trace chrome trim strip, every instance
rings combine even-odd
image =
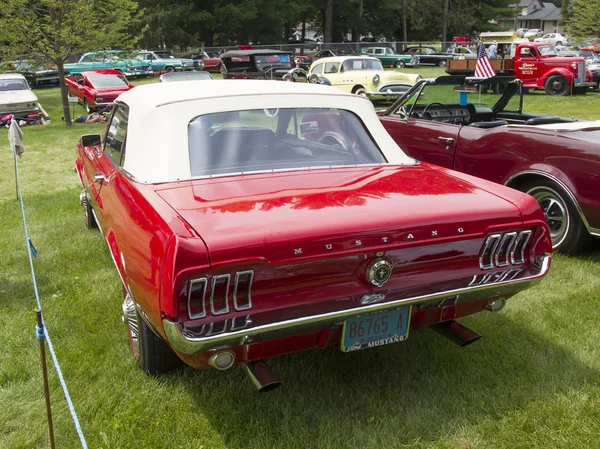
[[[303,333],[303,326],[315,326],[332,325],[354,316],[396,308],[400,306],[426,302],[449,297],[459,295],[461,300],[473,300],[496,296],[508,296],[537,284],[548,271],[551,259],[551,255],[544,255],[541,259],[540,271],[536,274],[514,281],[502,281],[485,285],[479,285],[387,302],[367,305],[360,307],[293,319],[257,326],[255,328],[233,331],[225,334],[200,337],[195,337],[183,334],[178,322],[163,319],[162,323],[166,337],[174,349],[182,353],[190,354],[206,352],[219,347],[229,347],[241,345],[248,336],[261,335],[263,340],[268,340],[271,332],[271,338],[277,338],[276,332],[288,329],[293,330],[291,335]]]
[[[504,267],[509,265],[510,261],[509,259],[510,255],[511,249],[517,236],[517,232],[510,232],[505,234],[500,242],[494,255],[494,261],[496,267]],[[500,262],[500,257],[503,252],[504,258],[504,262]],[[507,243],[508,239],[511,241]]]
[[[510,260],[512,265],[517,265],[525,263],[525,252],[530,239],[532,235],[532,230],[526,230],[520,232],[514,243],[510,253]],[[516,251],[520,248],[519,256],[518,260],[515,256]]]
[[[486,239],[483,247],[480,253],[479,258],[479,265],[482,270],[486,270],[494,268],[494,255],[498,245],[502,236],[501,234],[490,234]],[[489,248],[490,262],[487,264],[484,263],[483,259],[485,255],[488,251]]]
[[[229,312],[229,307],[228,300],[230,284],[230,274],[224,274],[212,277],[210,300],[210,310],[213,315],[221,315]],[[214,302],[215,287],[217,282],[222,279],[226,279],[227,280],[224,298],[224,303],[225,305],[223,309],[217,310],[215,309]]]
[[[187,300],[187,304],[188,318],[193,319],[202,318],[206,316],[205,300],[208,281],[206,277],[194,279],[189,282]],[[200,284],[201,282],[203,285],[202,289],[201,310],[199,313],[192,313],[191,304],[191,296],[193,288],[196,284]]]
[[[575,206],[579,215],[583,222],[588,232],[593,233],[592,229],[589,224],[579,204],[571,190],[561,180],[554,176],[545,172],[540,171],[536,170],[525,170],[514,174],[509,177],[504,184],[505,185],[510,187],[510,183],[519,177],[524,175],[531,174],[542,176],[547,178],[558,184],[567,194]]]
[[[233,296],[233,303],[235,310],[240,311],[246,310],[252,308],[251,292],[253,279],[253,270],[242,271],[236,272],[234,283]],[[238,285],[240,277],[245,275],[249,275],[248,288],[246,293],[247,295],[247,304],[239,305],[237,295],[238,289]]]
[[[600,238],[600,229],[590,227],[590,234],[594,236],[599,236]]]

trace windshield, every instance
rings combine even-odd
[[[93,76],[88,76],[88,78],[94,87],[99,88],[116,88],[125,87],[129,85],[124,75],[91,75]]]
[[[343,62],[342,69],[343,72],[359,70],[375,70],[382,71],[384,70],[381,61],[377,59],[368,59],[350,59]]]
[[[552,46],[539,46],[538,49],[542,57],[543,56],[558,56],[555,50]]]
[[[275,65],[279,67],[288,68],[292,68],[292,64],[291,60],[290,55],[286,54],[277,54],[273,55],[257,55],[254,57],[257,68],[261,71],[265,71]]]
[[[25,81],[20,79],[4,79],[0,81],[0,91],[11,91],[26,90],[28,89],[27,85]]]
[[[262,109],[226,112],[201,115],[188,124],[188,143],[191,173],[194,177],[220,174],[270,170],[385,163],[386,161],[365,127],[357,116],[347,110],[312,108],[288,108],[284,109]]]
[[[495,79],[493,80],[483,80],[477,83],[472,82],[466,85],[459,83],[425,83],[422,89],[417,89],[408,97],[398,104],[395,112],[399,112],[401,105],[408,114],[413,110],[423,110],[426,106],[437,104],[455,107],[471,105],[484,108],[490,108],[496,110],[517,111],[520,106],[520,96],[518,86],[505,79]],[[505,107],[500,107],[502,103],[506,103]]]

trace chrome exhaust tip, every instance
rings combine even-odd
[[[265,393],[273,390],[277,388],[281,385],[281,382],[269,368],[264,361],[260,361],[256,362],[248,362],[242,365],[259,393]]]
[[[448,321],[428,326],[460,347],[466,346],[480,339],[483,336],[455,321]]]

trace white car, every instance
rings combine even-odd
[[[530,40],[543,36],[544,32],[540,29],[529,29],[528,31],[524,33],[523,37],[528,39]]]
[[[553,45],[558,45],[558,46],[562,45],[568,41],[566,40],[568,40],[566,36],[558,33],[548,33],[550,34],[546,34],[541,37],[535,39],[534,42],[547,43]]]
[[[9,114],[13,114],[21,118],[26,119],[28,114],[39,113],[40,111],[37,97],[30,88],[24,76],[20,74],[13,73],[9,74],[0,74],[0,116]]]

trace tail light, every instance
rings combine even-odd
[[[525,256],[527,247],[532,235],[532,230],[525,230],[518,233],[514,232],[492,234],[487,237],[484,243],[479,256],[479,265],[482,270],[487,270],[500,267],[506,267],[510,265],[520,265],[525,263]]]
[[[252,295],[251,297],[253,278],[254,274],[253,270],[236,271],[232,280],[232,274],[221,274],[213,276],[196,278],[187,282],[182,290],[187,303],[187,314],[190,320],[203,318],[209,315],[216,316],[223,315],[229,313],[231,309],[231,303],[235,311],[242,311],[252,309]]]

